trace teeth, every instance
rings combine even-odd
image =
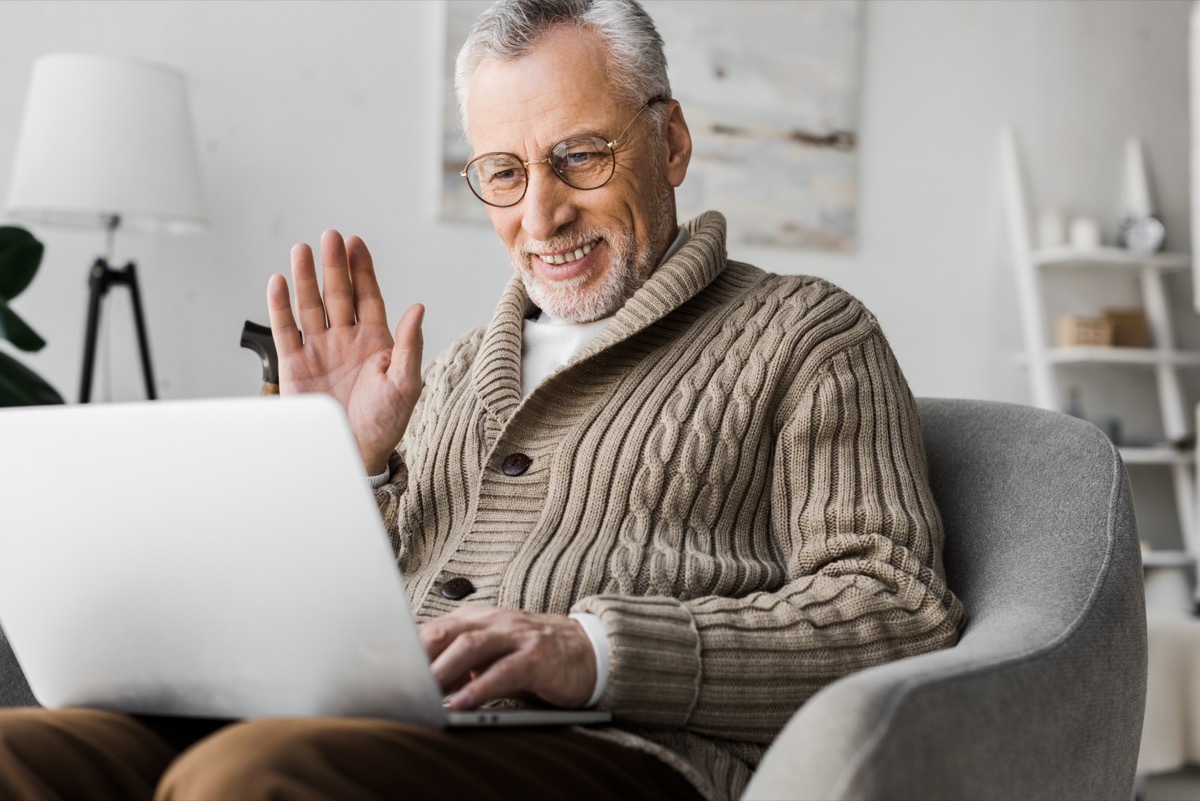
[[[556,265],[562,265],[572,261],[578,260],[589,254],[594,247],[596,243],[588,243],[573,251],[565,254],[549,255],[542,257],[544,261]]]

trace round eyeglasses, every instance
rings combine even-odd
[[[509,207],[522,201],[528,185],[528,168],[535,164],[548,163],[555,174],[567,185],[580,190],[596,189],[606,184],[615,172],[616,149],[629,129],[647,108],[659,102],[666,102],[666,98],[656,97],[646,103],[615,139],[608,141],[599,136],[572,137],[558,143],[551,148],[547,157],[539,160],[523,161],[515,154],[498,152],[486,153],[471,159],[460,174],[466,179],[473,193],[486,204],[497,207]]]

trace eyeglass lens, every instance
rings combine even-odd
[[[547,160],[554,171],[565,183],[577,189],[592,189],[600,187],[610,179],[615,169],[615,158],[608,142],[599,137],[579,137],[562,141],[553,147]],[[485,154],[467,165],[466,176],[473,191],[484,202],[498,206],[508,206],[519,202],[525,193],[527,178],[527,166],[513,154]]]

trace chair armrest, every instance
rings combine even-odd
[[[972,620],[957,646],[859,672],[827,686],[800,709],[772,745],[742,798],[747,799],[1117,798],[1127,801],[1132,795],[1145,695],[1145,617],[1139,617],[1140,582],[1103,581],[1087,610],[1072,628],[1048,639],[1036,621],[1013,615]]]
[[[38,705],[2,629],[0,629],[0,707],[34,706]]]

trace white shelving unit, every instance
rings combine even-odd
[[[1163,426],[1163,440],[1169,444],[1183,440],[1190,431],[1178,369],[1200,367],[1200,352],[1177,350],[1163,276],[1172,271],[1191,269],[1190,255],[1165,253],[1141,257],[1119,248],[1105,247],[1084,250],[1068,247],[1037,249],[1032,242],[1029,197],[1026,190],[1015,135],[1007,129],[1001,133],[1001,153],[1021,326],[1025,349],[1023,360],[1029,373],[1033,402],[1043,408],[1062,410],[1054,372],[1058,366],[1092,364],[1101,369],[1152,370]],[[1051,347],[1043,287],[1046,271],[1071,270],[1086,275],[1089,271],[1106,270],[1122,271],[1138,278],[1153,345],[1148,348],[1112,347]],[[1126,465],[1159,465],[1170,472],[1183,544],[1182,551],[1153,551],[1143,556],[1146,567],[1195,567],[1200,553],[1200,534],[1197,530],[1195,451],[1164,445],[1152,447],[1120,447]],[[1200,583],[1195,600],[1200,601]]]

